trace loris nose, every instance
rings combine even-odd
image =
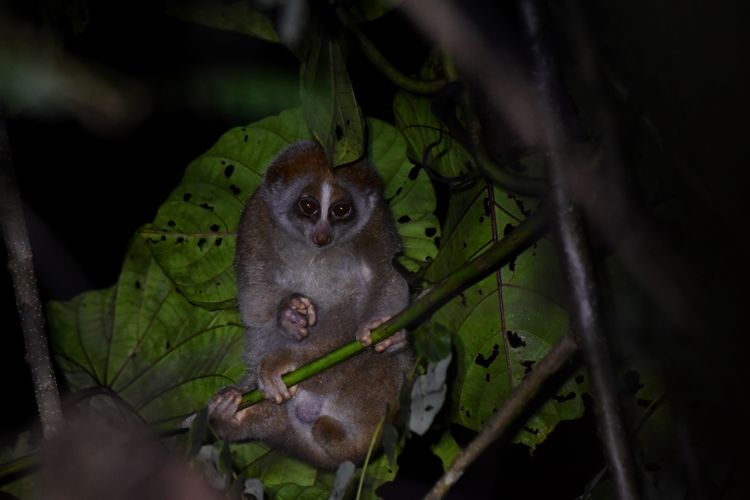
[[[330,233],[326,232],[317,232],[312,235],[312,241],[317,245],[321,247],[327,245],[331,242],[331,237]]]

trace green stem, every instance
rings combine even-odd
[[[371,439],[365,459],[362,467],[355,500],[360,500],[362,496],[362,491],[367,470],[375,445],[378,441],[378,439],[385,421],[385,415],[380,420]]]
[[[413,327],[462,291],[508,263],[536,241],[544,233],[546,214],[538,210],[519,225],[506,237],[489,247],[486,251],[434,286],[425,294],[400,313],[387,322],[372,331],[372,340],[374,345],[404,328]],[[358,341],[353,341],[283,376],[284,383],[289,387],[296,385],[322,371],[368,348],[364,346]],[[265,399],[258,389],[245,393],[240,408],[246,408]]]
[[[480,172],[494,184],[518,194],[538,197],[544,195],[548,190],[548,186],[546,180],[519,175],[513,173],[502,167],[492,160],[486,150],[481,144],[475,145],[475,155]]]
[[[448,83],[444,80],[439,80],[429,81],[417,79],[409,76],[403,73],[394,66],[366,36],[355,22],[343,8],[338,8],[336,12],[340,21],[352,34],[357,41],[361,50],[368,59],[382,74],[399,87],[410,92],[418,94],[434,94],[440,91]]]

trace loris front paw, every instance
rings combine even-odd
[[[387,350],[392,353],[399,350],[406,346],[407,340],[406,330],[403,329],[396,333],[376,344],[374,348],[377,352],[383,352]],[[369,321],[362,326],[355,336],[364,346],[370,346],[372,342],[371,334],[373,330],[389,320],[391,316],[384,316],[386,317],[376,318]]]
[[[290,399],[296,394],[298,387],[288,388],[282,379],[283,375],[296,369],[297,365],[294,361],[275,358],[271,357],[263,360],[259,366],[258,379],[258,387],[263,393],[265,398],[278,404],[280,404]]]
[[[314,305],[308,298],[298,294],[294,294],[288,300],[282,301],[278,316],[278,322],[279,326],[299,340],[305,338],[309,333],[308,327],[313,326],[316,322],[316,310]]]

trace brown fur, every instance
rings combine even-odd
[[[408,302],[408,286],[390,263],[401,247],[390,213],[381,195],[382,188],[375,170],[364,161],[330,171],[321,146],[308,141],[291,145],[270,165],[263,183],[248,202],[239,227],[236,263],[239,289],[238,302],[247,330],[248,347],[246,361],[248,373],[243,389],[260,385],[269,400],[285,392],[276,390],[281,375],[361,336],[369,321],[398,313]],[[345,460],[359,462],[364,458],[378,424],[389,405],[394,408],[406,373],[412,363],[411,349],[403,342],[377,354],[372,348],[298,385],[295,395],[281,404],[267,401],[235,414],[238,389],[219,392],[210,405],[211,420],[221,435],[228,439],[258,439],[320,467],[332,469]],[[330,220],[332,243],[321,247],[311,243],[311,222],[297,216],[296,203],[301,195],[320,197],[324,182],[329,184],[332,200],[351,200],[355,206],[354,218],[344,221]],[[307,328],[305,334],[291,335],[280,316],[288,306],[289,296],[305,296],[314,304],[318,320]]]

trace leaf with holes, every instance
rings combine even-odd
[[[453,330],[457,372],[452,386],[451,413],[453,421],[478,431],[503,403],[511,391],[569,328],[569,317],[562,306],[563,296],[562,280],[552,242],[542,239],[512,262],[467,290],[436,313],[431,320]],[[509,232],[534,208],[526,201],[485,185],[480,185],[455,195],[451,198],[444,230],[446,236],[439,253],[426,275],[428,280],[436,281],[449,274]],[[580,389],[571,378],[527,420],[515,439],[532,448],[543,441],[560,420],[579,418],[583,411]]]
[[[511,391],[569,328],[569,319],[564,307],[563,281],[553,247],[549,240],[542,239],[504,268],[465,291],[434,314],[426,329],[445,328],[453,333],[456,371],[448,404],[452,421],[478,431],[503,403]],[[435,283],[456,270],[505,235],[534,209],[534,202],[511,195],[477,181],[474,186],[452,192],[442,230],[442,240],[439,252],[425,274],[428,282]],[[429,100],[400,91],[393,100],[397,124],[407,139],[409,155],[414,161],[428,163],[430,168],[444,177],[456,177],[469,173],[470,157],[458,142],[447,135],[447,130],[432,114]],[[581,388],[571,379],[558,389],[557,395],[542,406],[532,415],[514,439],[532,448],[542,442],[560,420],[576,418],[582,414]]]
[[[368,148],[370,160],[376,167],[384,183],[384,196],[388,201],[403,244],[403,254],[398,261],[409,271],[415,272],[437,255],[437,242],[441,234],[439,221],[434,214],[436,206],[436,196],[430,180],[424,170],[412,166],[406,155],[406,142],[403,136],[398,130],[386,123],[375,119],[368,119]]]
[[[282,148],[294,142],[311,138],[306,129],[301,109],[293,109],[247,126],[234,129],[224,134],[214,146],[189,165],[181,182],[159,209],[153,223],[138,231],[147,242],[154,257],[177,287],[190,301],[210,309],[233,307],[237,293],[233,265],[237,227],[245,202],[260,182],[267,166]],[[404,255],[401,260],[408,269],[416,270],[437,253],[436,240],[440,234],[438,221],[434,215],[435,195],[431,184],[423,171],[415,177],[406,156],[406,146],[403,136],[392,126],[376,120],[370,120],[368,137],[371,160],[384,179],[386,196],[391,196],[390,204],[395,217],[401,221],[398,228],[404,242]]]
[[[442,176],[451,179],[469,175],[472,170],[472,159],[460,143],[450,136],[447,127],[440,123],[431,111],[431,99],[415,96],[404,91],[398,91],[394,100],[393,108],[397,128],[402,131],[407,141],[409,158],[417,164],[423,164]]]
[[[240,379],[244,371],[241,359],[243,348],[243,330],[238,313],[233,310],[210,311],[193,305],[182,296],[152,257],[144,241],[136,237],[130,245],[117,285],[104,290],[87,292],[68,302],[52,302],[48,308],[53,353],[71,389],[85,395],[88,404],[95,412],[152,422],[180,419],[201,408],[215,391]]]
[[[181,292],[193,302],[207,308],[223,308],[233,306],[236,295],[236,282],[232,265],[235,251],[236,231],[245,202],[260,182],[266,167],[282,148],[295,141],[310,138],[299,110],[291,110],[244,127],[235,128],[224,134],[215,145],[189,165],[180,184],[160,207],[153,222],[138,231],[149,244],[152,254]]]

